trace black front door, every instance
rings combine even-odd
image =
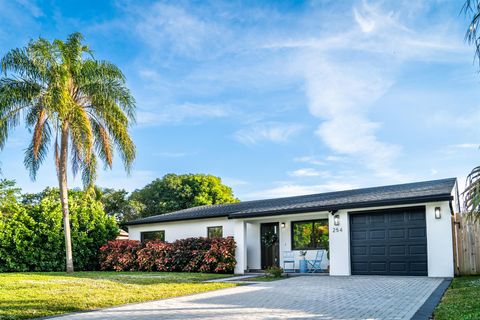
[[[266,269],[272,266],[279,266],[279,223],[262,223],[260,228],[261,242],[261,265],[262,269]]]

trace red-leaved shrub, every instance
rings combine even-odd
[[[172,243],[157,241],[150,241],[143,244],[137,241],[128,241],[122,240],[112,241],[101,248],[100,265],[103,270],[130,271],[166,271],[189,272],[201,272],[232,273],[236,264],[235,255],[235,242],[232,236],[224,238],[189,238],[176,241]]]
[[[211,244],[210,249],[206,252],[204,257],[202,266],[200,271],[220,273],[229,273],[233,272],[234,267],[236,263],[235,256],[235,243],[232,236],[225,238],[217,238],[211,239]]]
[[[164,242],[158,241],[150,241],[145,243],[144,247],[137,252],[137,256],[138,270],[143,271],[173,271],[171,266],[172,256],[172,250],[173,252],[172,244]]]
[[[132,240],[113,240],[115,241],[110,241],[105,245],[100,248],[100,268],[103,270],[128,271],[134,271],[138,269],[137,258],[137,253],[139,249],[141,249],[142,245],[140,241]]]

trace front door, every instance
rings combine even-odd
[[[266,269],[272,266],[279,266],[279,223],[262,223],[260,228],[261,238],[261,265],[262,269]]]

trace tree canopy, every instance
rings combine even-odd
[[[168,174],[163,177],[155,180],[141,189],[135,190],[129,199],[145,205],[138,218],[166,213],[196,206],[231,203],[240,201],[235,197],[231,188],[223,184],[220,178],[212,175],[204,174],[186,174],[180,175],[172,174]]]
[[[131,221],[139,217],[142,211],[146,207],[141,202],[134,200],[130,199],[129,195],[127,191],[123,189],[118,190],[109,188],[98,190],[99,198],[103,204],[105,212],[109,215],[113,217],[121,224],[128,221]]]
[[[65,259],[64,249],[65,240],[62,234],[63,229],[61,203],[58,196],[59,190],[55,188],[48,188],[37,194],[22,194],[13,181],[5,180],[0,180],[0,272],[11,271],[64,271]],[[101,202],[96,199],[91,193],[78,190],[70,190],[68,194],[70,205],[73,253],[79,259],[75,259],[75,268],[81,270],[95,270],[98,266],[98,256],[100,247],[109,241],[115,239],[118,233],[118,228],[114,219],[106,215]]]

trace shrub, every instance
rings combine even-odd
[[[63,230],[62,214],[58,189],[48,188],[37,194],[20,195],[20,189],[15,189],[12,181],[0,180],[0,272],[12,271],[63,271],[65,267],[65,250]],[[93,197],[81,191],[69,191],[69,196],[72,244],[74,262],[76,270],[93,270],[98,268],[98,255],[100,247],[116,237],[118,233],[118,228],[113,218],[106,215],[103,210],[102,204]],[[20,197],[23,201],[19,202]]]
[[[276,266],[272,266],[268,268],[267,267],[266,272],[267,276],[270,276],[276,278],[280,278],[282,275],[284,270],[280,267]]]
[[[229,273],[233,272],[236,263],[235,256],[235,244],[233,237],[208,239],[209,238],[189,238],[176,241],[172,243],[157,241],[151,241],[144,244],[137,241],[128,241],[122,240],[112,241],[101,248],[100,265],[103,270],[130,271],[136,270],[143,271],[164,271]]]
[[[226,238],[217,238],[211,239],[211,245],[209,250],[205,253],[203,265],[200,271],[205,271],[219,273],[233,273],[236,262],[235,257],[235,243],[233,237],[228,237]]]
[[[139,241],[131,240],[117,240],[115,241],[111,241],[105,245],[100,248],[100,268],[104,270],[127,271],[133,271],[138,270],[137,252],[142,246]]]
[[[173,254],[172,246],[171,244],[159,241],[150,241],[145,244],[143,248],[139,249],[137,252],[137,258],[138,270],[143,271],[173,271],[172,264],[173,266],[172,252]]]

